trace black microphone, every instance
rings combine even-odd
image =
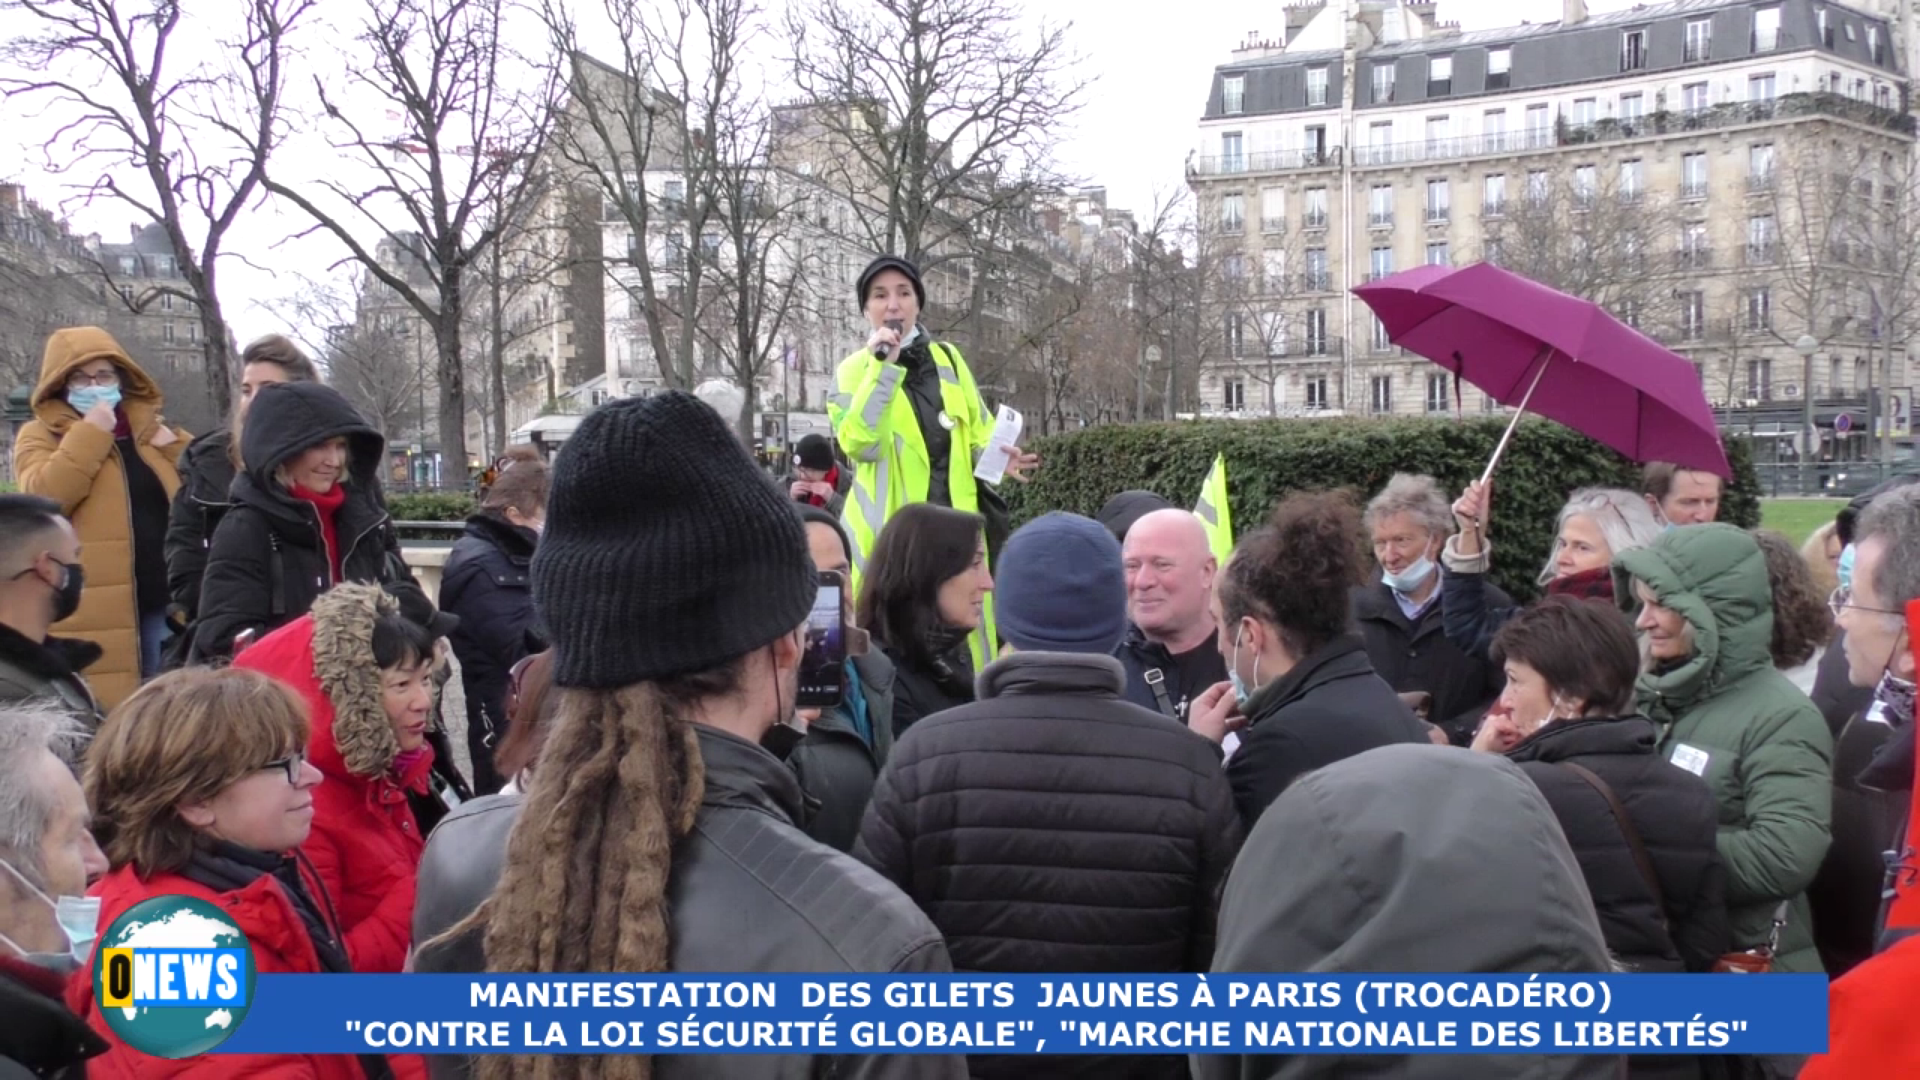
[[[873,352],[877,359],[884,361],[889,357],[892,347],[883,341],[874,347]],[[902,320],[886,320],[884,324],[887,328],[892,329],[897,335],[904,333],[904,325]]]

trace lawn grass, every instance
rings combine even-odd
[[[1833,520],[1838,511],[1844,507],[1848,500],[1835,498],[1762,498],[1762,527],[1782,533],[1798,547],[1820,526]]]

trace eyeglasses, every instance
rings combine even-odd
[[[518,713],[525,675],[537,658],[543,654],[535,653],[522,658],[513,665],[509,673],[505,700],[506,720]]]
[[[1835,618],[1839,618],[1844,610],[1849,610],[1896,616],[1904,616],[1903,612],[1885,609],[1860,606],[1852,603],[1853,591],[1851,586],[1841,586],[1834,590],[1828,600],[1828,605]]]
[[[69,376],[66,385],[71,388],[80,388],[88,386],[109,387],[118,386],[122,380],[116,369],[93,376],[89,376],[82,372],[78,372]]]
[[[302,771],[306,763],[306,754],[303,750],[286,757],[269,762],[259,767],[259,771],[282,770],[289,784],[297,786]]]

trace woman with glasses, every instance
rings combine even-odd
[[[1805,894],[1830,844],[1832,738],[1816,707],[1775,666],[1772,651],[1775,616],[1766,560],[1754,536],[1730,525],[1709,524],[1672,529],[1650,547],[1626,552],[1614,560],[1618,603],[1624,611],[1638,610],[1643,666],[1637,687],[1638,707],[1660,730],[1660,750],[1668,762],[1707,781],[1718,806],[1717,846],[1728,877],[1728,911],[1736,950],[1767,944],[1784,900],[1788,912],[1771,969],[1789,973],[1821,973]]]
[[[306,710],[291,690],[256,672],[199,668],[168,673],[142,688],[110,714],[88,749],[84,782],[94,828],[112,869],[91,891],[100,901],[98,926],[102,931],[132,906],[159,895],[189,896],[213,903],[235,920],[248,940],[258,972],[272,974],[350,972],[332,901],[299,851],[309,835],[321,773],[303,757],[309,736]],[[76,982],[77,1010],[112,1048],[87,1063],[90,1076],[154,1078],[184,1075],[286,1075],[328,1080],[359,1080],[368,1061],[341,1055],[243,1055],[173,1061],[148,1056],[125,1045],[109,1028],[86,979]]]
[[[1613,600],[1612,560],[1623,552],[1650,545],[1662,532],[1644,498],[1626,489],[1585,488],[1575,491],[1558,514],[1554,545],[1537,580],[1547,594],[1589,599]],[[1489,600],[1487,580],[1491,557],[1489,526],[1491,486],[1475,482],[1452,507],[1459,529],[1443,548],[1442,609],[1443,629],[1449,642],[1476,659],[1486,660],[1496,632],[1519,608],[1496,605]]]
[[[129,697],[141,680],[159,671],[169,602],[165,546],[170,501],[179,486],[176,467],[187,433],[167,426],[161,414],[164,399],[159,386],[106,331],[91,326],[57,330],[46,343],[40,378],[30,397],[34,418],[20,428],[14,448],[14,470],[22,491],[54,499],[73,523],[83,546],[80,572],[85,579],[78,606],[54,627],[55,634],[92,641],[105,651],[85,674],[106,709]]]
[[[356,973],[402,972],[409,956],[416,873],[427,831],[471,793],[441,777],[428,738],[436,650],[432,633],[401,614],[397,603],[376,585],[346,584],[320,596],[309,613],[243,651],[234,666],[270,674],[298,691],[314,719],[307,754],[327,781],[315,794],[313,830],[303,849],[337,903],[345,948]]]

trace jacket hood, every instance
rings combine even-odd
[[[335,437],[347,437],[350,451],[349,476],[363,487],[372,485],[379,473],[385,446],[385,440],[338,391],[316,382],[274,384],[262,391],[249,407],[242,434],[242,456],[248,477],[262,490],[271,490],[274,471],[301,451]]]
[[[1225,889],[1214,970],[1226,972],[1428,972],[1499,973],[1608,972],[1609,961],[1583,874],[1547,801],[1525,773],[1504,758],[1425,744],[1380,747],[1308,774],[1289,786],[1257,820]]]
[[[260,671],[287,683],[304,698],[312,715],[308,757],[331,781],[384,777],[397,758],[400,749],[382,702],[381,673],[372,651],[372,627],[378,615],[398,612],[398,603],[376,585],[349,583],[337,586],[316,599],[309,614],[283,626],[244,651],[234,660],[234,666]],[[432,761],[417,761],[399,783],[410,788],[423,781]]]
[[[1614,559],[1615,598],[1622,610],[1631,614],[1640,607],[1631,583],[1636,579],[1648,585],[1661,605],[1681,614],[1695,634],[1695,654],[1674,669],[1641,675],[1640,690],[1681,706],[1707,697],[1755,672],[1772,668],[1770,648],[1773,624],[1772,594],[1763,553],[1751,535],[1731,525],[1717,523],[1669,529],[1650,547],[1623,552]]]
[[[1007,696],[1033,696],[1068,695],[1117,698],[1125,692],[1127,680],[1125,670],[1118,660],[1108,655],[1037,651],[1025,653],[1016,652],[990,663],[976,678],[976,698],[982,701]]]
[[[1620,719],[1588,717],[1554,722],[1539,729],[1508,752],[1506,756],[1511,761],[1558,762],[1569,758],[1591,755],[1650,755],[1658,752],[1658,732],[1651,720],[1631,715]]]
[[[65,383],[74,370],[100,357],[112,360],[121,369],[123,401],[143,403],[157,408],[164,401],[159,386],[128,354],[106,330],[91,326],[66,328],[54,332],[46,342],[39,379],[32,394],[31,405],[37,412],[46,407],[65,410],[77,417],[79,413],[65,402]]]

